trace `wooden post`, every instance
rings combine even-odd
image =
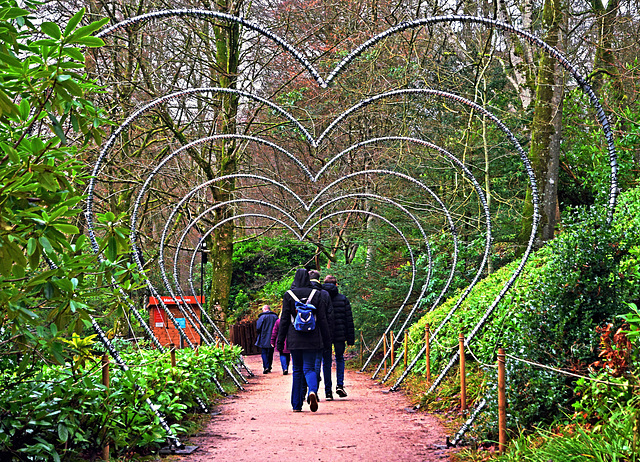
[[[176,361],[175,344],[171,343],[170,346],[171,367],[176,367]]]
[[[499,453],[503,455],[506,442],[506,403],[505,388],[506,390],[505,381],[505,352],[503,348],[499,348],[498,353],[498,393],[499,441]]]
[[[461,332],[459,335],[459,344],[460,366],[460,372],[461,402],[461,410],[462,412],[466,411],[466,382],[465,361],[464,340],[464,336]]]
[[[405,370],[406,370],[408,362],[408,333],[405,329],[404,338],[404,366]]]
[[[386,333],[384,333],[383,336],[383,349],[384,369],[384,374],[386,377],[387,369],[387,359],[386,361],[387,353],[387,340]]]
[[[102,383],[105,387],[109,388],[110,381],[109,362],[109,356],[105,354],[102,357]],[[102,451],[102,459],[105,461],[109,461],[109,444],[103,444]]]
[[[426,372],[427,384],[431,384],[430,358],[430,333],[429,324],[426,324],[425,329],[425,340],[426,350],[425,354],[426,362]]]
[[[390,331],[390,365],[393,366],[395,358],[394,359],[395,354],[394,347],[394,336],[393,331]]]

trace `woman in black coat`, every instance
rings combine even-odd
[[[323,296],[320,291],[316,291],[312,298],[308,300],[313,291],[307,270],[303,268],[296,270],[291,291],[286,292],[284,297],[278,338],[276,348],[281,351],[284,347],[284,342],[286,337],[288,348],[291,352],[293,368],[293,379],[291,401],[294,412],[302,411],[305,390],[308,388],[309,392],[307,400],[313,413],[318,409],[317,399],[318,383],[315,367],[316,353],[326,347],[330,347],[331,343],[327,315],[329,299],[327,295]],[[307,332],[299,331],[294,328],[294,322],[297,312],[295,305],[295,301],[290,292],[294,294],[299,300],[315,306],[316,326],[314,330]]]

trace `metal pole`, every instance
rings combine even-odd
[[[404,336],[404,369],[408,368],[407,367],[408,361],[408,333],[405,329]]]
[[[383,344],[384,364],[384,373],[386,376],[387,368],[387,363],[386,359],[387,355],[387,337],[385,332],[383,335]]]
[[[461,332],[459,335],[459,345],[460,367],[460,381],[461,393],[460,397],[461,403],[461,410],[462,412],[466,411],[466,401],[467,403],[466,394],[466,382],[465,363],[464,340],[464,336]]]
[[[425,343],[426,349],[425,353],[426,365],[426,375],[427,383],[431,385],[431,381],[430,358],[430,331],[429,324],[426,324],[425,329]]]
[[[498,353],[498,414],[499,420],[498,424],[499,428],[499,452],[502,456],[504,452],[506,441],[506,417],[505,374],[505,352],[503,348],[499,348]]]
[[[362,367],[364,361],[363,354],[364,343],[362,329],[360,332],[360,367]]]
[[[175,344],[171,343],[170,346],[171,367],[176,367],[177,364],[176,359]]]
[[[109,356],[105,353],[102,357],[102,383],[107,389],[107,395],[110,381],[109,361],[110,363]],[[103,442],[102,453],[102,460],[109,462],[109,444]],[[105,438],[106,440],[106,433]]]

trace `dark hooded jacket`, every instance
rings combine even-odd
[[[311,288],[319,291],[321,296],[325,299],[328,307],[327,312],[327,319],[329,327],[329,331],[331,338],[333,343],[333,333],[334,329],[333,316],[333,310],[332,305],[331,298],[328,292],[324,289],[322,284],[316,279],[311,279],[310,282]]]
[[[277,314],[269,310],[270,311],[262,312],[259,316],[256,324],[256,328],[258,336],[255,345],[261,348],[271,348],[271,334],[276,321],[278,318]]]
[[[283,304],[276,348],[281,351],[284,347],[285,337],[287,341],[288,350],[311,349],[317,350],[330,347],[331,343],[327,314],[330,304],[330,298],[328,295],[322,296],[322,291],[317,291],[310,303],[316,306],[316,327],[313,331],[307,332],[296,331],[293,325],[292,318],[295,318],[296,314],[295,301],[288,292],[283,295]],[[312,290],[307,270],[303,268],[297,270],[294,279],[291,291],[302,301],[306,301]]]
[[[339,293],[337,286],[332,283],[326,283],[322,286],[330,295],[332,303],[332,315],[333,321],[332,342],[342,342],[346,341],[348,345],[354,345],[355,341],[355,332],[351,307],[349,301],[345,295]]]

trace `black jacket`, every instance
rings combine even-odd
[[[355,341],[355,332],[351,307],[349,301],[346,296],[338,292],[337,285],[330,283],[326,283],[322,286],[330,295],[332,303],[332,315],[333,321],[332,342],[342,342],[346,341],[348,345],[354,345]]]
[[[331,298],[328,292],[324,289],[322,284],[320,284],[318,280],[314,279],[315,280],[310,280],[311,288],[316,290],[321,291],[321,295],[326,301],[328,307],[327,312],[327,319],[329,327],[329,331],[331,339],[331,342],[333,342],[333,333],[334,329],[333,314],[333,310],[332,305]]]
[[[259,316],[256,324],[256,328],[258,336],[255,345],[261,348],[271,348],[271,334],[276,321],[278,318],[277,314],[271,311],[265,311],[267,312],[262,312]]]
[[[306,350],[311,349],[316,350],[330,347],[331,343],[328,321],[327,320],[327,312],[330,305],[330,298],[328,295],[322,296],[322,291],[317,291],[310,303],[316,306],[316,328],[310,332],[295,331],[291,317],[295,318],[296,314],[295,302],[289,293],[285,293],[283,297],[283,305],[277,343],[276,348],[281,351],[284,347],[284,340],[287,339],[287,346],[289,350]],[[291,291],[302,301],[306,301],[312,290],[307,270],[305,269],[298,269],[295,275]]]

